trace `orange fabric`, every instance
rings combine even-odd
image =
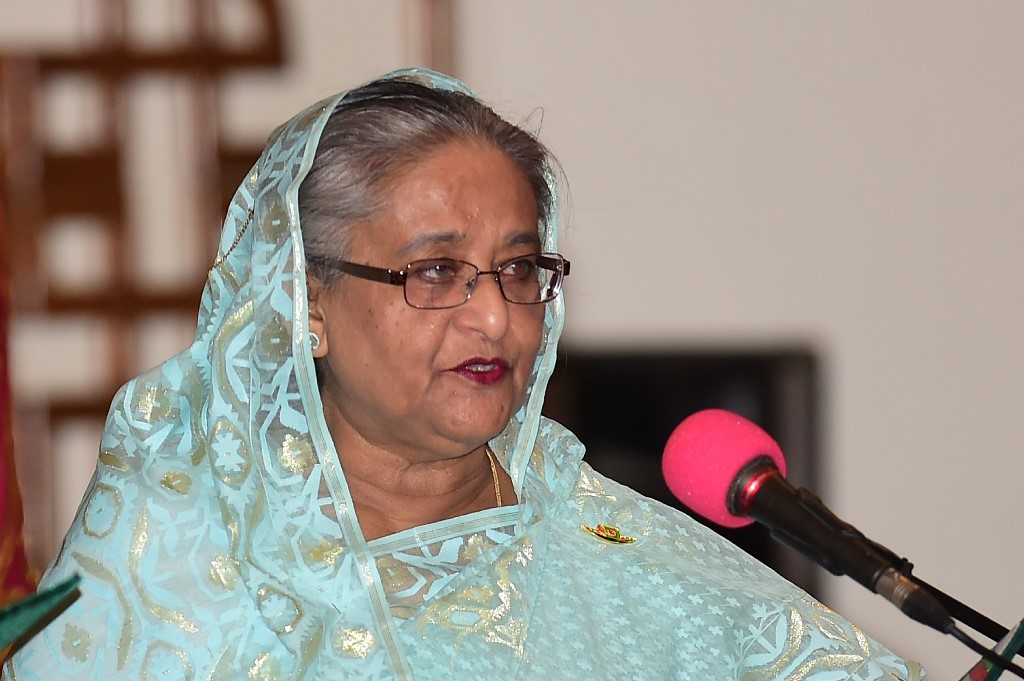
[[[2,196],[0,196],[0,606],[33,591],[35,587],[26,558],[23,533],[23,509],[14,464],[12,413],[8,356],[9,312],[10,312],[6,244],[6,227],[4,223]]]

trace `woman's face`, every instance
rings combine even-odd
[[[499,433],[522,404],[541,339],[545,305],[516,305],[505,301],[493,277],[480,277],[469,300],[459,307],[437,310],[414,309],[405,302],[402,287],[342,275],[326,290],[311,285],[310,324],[322,341],[314,356],[324,357],[327,365],[321,389],[327,421],[340,452],[353,438],[421,460],[437,460],[466,454]],[[442,147],[391,181],[388,207],[373,220],[353,226],[347,261],[398,270],[415,260],[444,257],[467,261],[481,270],[491,270],[509,259],[540,250],[535,199],[526,178],[502,151],[484,143],[457,142]]]

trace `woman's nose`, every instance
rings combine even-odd
[[[458,324],[478,330],[491,340],[498,340],[507,332],[510,318],[509,307],[510,303],[505,299],[498,282],[497,275],[485,272],[479,275],[472,289],[468,301],[458,308]]]

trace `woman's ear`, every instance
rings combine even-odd
[[[310,340],[313,358],[322,358],[328,354],[328,336],[325,312],[327,292],[327,287],[316,278],[309,277],[307,281]],[[318,341],[312,339],[314,333]]]

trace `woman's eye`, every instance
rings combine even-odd
[[[509,263],[504,266],[501,271],[501,275],[505,278],[515,280],[524,280],[529,278],[535,276],[536,266],[532,258],[520,258]]]
[[[452,280],[456,277],[459,269],[456,263],[445,261],[430,261],[418,264],[413,270],[412,274],[421,279],[433,283],[439,283]]]

